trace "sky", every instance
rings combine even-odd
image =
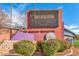
[[[35,8],[36,9],[42,9],[40,10],[46,9],[50,9],[48,10],[53,9],[62,9],[62,19],[64,23],[65,28],[66,28],[72,31],[77,34],[79,34],[79,4],[77,3],[34,3],[36,4],[32,3],[28,3],[24,4],[20,3],[19,4],[17,3],[13,3],[12,6],[12,15],[13,23],[19,23],[17,24],[22,25],[21,21],[22,22],[25,22],[21,19],[23,19],[24,16],[25,18],[25,14],[27,10],[33,10]],[[8,3],[4,3],[6,4],[0,4],[0,9],[1,9],[9,15],[10,15],[10,4]],[[34,6],[35,6],[36,7],[34,7]],[[14,20],[15,19],[17,20]],[[20,21],[19,22],[19,20],[20,20]]]

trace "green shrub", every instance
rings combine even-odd
[[[15,49],[16,53],[27,56],[29,56],[33,55],[34,51],[35,53],[36,47],[36,46],[33,42],[25,40],[21,40],[21,41],[14,43],[13,47],[14,45],[14,51]]]
[[[50,56],[55,55],[55,54],[58,50],[60,46],[59,42],[55,39],[54,40],[50,39],[52,40],[47,40],[43,42],[42,41],[42,46],[43,52],[44,54]]]
[[[71,47],[71,45],[68,41],[62,40],[64,41],[59,41],[60,43],[60,49],[59,47],[58,52],[62,52],[67,49]]]

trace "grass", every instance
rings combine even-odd
[[[74,44],[75,47],[79,48],[79,40],[76,40]]]

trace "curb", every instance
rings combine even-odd
[[[69,56],[73,54],[73,49],[71,47],[70,51],[71,52],[63,56]]]

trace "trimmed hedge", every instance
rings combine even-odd
[[[14,51],[15,49],[16,53],[26,56],[30,56],[34,54],[32,53],[34,53],[36,49],[36,45],[32,42],[27,40],[21,40],[21,41],[14,43],[13,47],[14,45]]]
[[[65,40],[61,41],[59,39],[60,45],[60,49],[59,47],[58,52],[62,52],[67,49],[68,49],[72,46],[71,45],[69,42]]]
[[[55,38],[54,40],[50,39],[51,40],[47,40],[43,42],[42,41],[42,46],[43,52],[45,55],[50,56],[55,55],[55,54],[58,50],[60,46],[60,44]]]

